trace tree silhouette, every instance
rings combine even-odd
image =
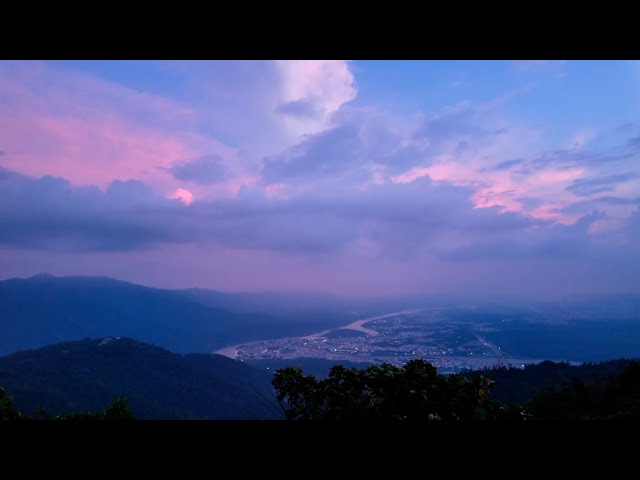
[[[14,406],[12,397],[6,396],[3,388],[0,386],[0,420],[16,420],[22,418],[22,416],[19,411],[16,410]]]
[[[97,413],[85,412],[75,412],[68,415],[55,417],[56,420],[72,420],[76,421],[89,420],[133,420],[137,418],[132,414],[126,398],[119,397],[102,412]],[[44,412],[42,409],[38,410],[32,415],[24,415],[15,408],[12,397],[5,395],[4,389],[0,386],[0,420],[33,420],[43,418]]]
[[[334,366],[325,380],[319,380],[312,376],[306,375],[298,368],[284,368],[276,371],[272,383],[277,392],[277,398],[284,410],[286,419],[316,420],[363,419],[424,420],[482,420],[514,417],[520,418],[519,411],[504,408],[500,403],[488,397],[493,381],[481,376],[469,380],[461,375],[439,376],[435,367],[424,360],[412,360],[402,367],[386,364],[359,369]]]

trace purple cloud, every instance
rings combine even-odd
[[[633,267],[639,254],[640,138],[634,124],[618,130],[600,131],[601,125],[574,125],[561,131],[516,115],[517,108],[504,108],[515,94],[506,94],[488,101],[464,101],[433,109],[432,103],[412,103],[404,109],[373,103],[370,91],[357,102],[356,71],[350,62],[178,62],[153,64],[154,73],[167,73],[173,80],[153,94],[73,70],[66,64],[0,64],[0,85],[0,158],[7,169],[0,169],[2,273],[51,265],[53,274],[75,266],[86,273],[101,273],[154,281],[154,271],[167,282],[175,273],[177,286],[188,284],[232,288],[314,287],[352,292],[499,290],[553,289],[554,283],[574,281],[576,287],[640,285]]]
[[[311,100],[305,98],[280,104],[277,108],[276,112],[295,117],[313,117],[317,112],[315,106]]]
[[[625,173],[617,174],[588,179],[577,179],[570,185],[565,188],[578,196],[587,196],[599,193],[614,191],[616,185],[626,182],[633,179],[639,178],[640,174],[633,172],[627,172]]]
[[[171,167],[167,169],[176,179],[180,180],[191,181],[204,185],[217,183],[225,179],[226,173],[226,168],[223,158],[219,155],[209,155],[174,163]]]

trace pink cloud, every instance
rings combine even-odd
[[[532,176],[528,181],[531,184],[540,187],[545,187],[549,186],[554,187],[558,185],[565,185],[583,176],[586,171],[582,168],[571,168],[573,169],[553,170],[546,170]]]
[[[195,155],[197,150],[176,138],[169,138],[161,133],[143,129],[122,119],[106,118],[98,116],[88,119],[59,116],[41,115],[29,112],[22,112],[11,118],[0,114],[0,142],[7,153],[2,162],[13,170],[33,176],[46,174],[62,176],[77,184],[92,184],[104,187],[114,179],[143,178],[157,176],[156,167],[168,165],[176,159]]]
[[[276,184],[272,184],[268,185],[265,189],[265,193],[267,198],[274,199],[286,199],[287,197],[286,195],[287,185],[283,183]]]
[[[354,78],[347,63],[342,61],[284,61],[271,63],[270,67],[277,74],[268,88],[247,106],[255,110],[242,112],[243,118],[210,105],[196,109],[164,97],[143,92],[67,68],[42,62],[22,62],[0,64],[0,145],[3,167],[31,176],[52,175],[66,178],[76,185],[96,185],[104,189],[112,180],[136,178],[143,181],[160,194],[170,196],[179,188],[186,188],[198,199],[237,195],[241,188],[256,186],[261,164],[253,146],[261,144],[259,137],[263,135],[280,143],[278,129],[285,133],[286,140],[280,148],[295,141],[302,135],[320,131],[328,127],[334,114],[357,94]],[[205,186],[174,179],[168,170],[174,163],[213,154],[223,157],[228,175],[219,183]],[[243,153],[218,141],[200,123],[210,121],[213,114],[222,124],[239,123],[249,129],[253,117],[263,115],[269,128],[260,125],[250,128],[256,141],[244,142],[242,148],[253,151]],[[276,113],[279,105],[297,101],[309,103],[309,115],[298,117]],[[260,62],[243,65],[249,70],[241,72],[247,79],[252,70],[264,68]],[[227,93],[245,97],[246,82]],[[216,66],[207,62],[200,62],[197,67]]]
[[[186,205],[188,205],[192,203],[194,199],[193,195],[190,191],[183,188],[177,188],[175,192],[170,196],[168,198],[180,200],[182,202]]]
[[[430,176],[429,173],[431,169],[427,167],[415,167],[397,176],[391,178],[392,183],[408,183],[412,182],[421,177]],[[430,177],[435,180],[441,180],[447,177],[442,177],[438,178]]]
[[[469,186],[476,189],[471,198],[476,208],[500,207],[503,212],[520,212],[537,219],[552,220],[562,223],[573,223],[580,215],[569,215],[557,211],[572,201],[574,195],[566,191],[565,187],[586,174],[585,168],[557,169],[547,169],[531,175],[515,175],[511,172],[492,168],[509,155],[492,145],[489,149],[478,152],[472,156],[442,154],[438,156],[432,165],[415,167],[391,179],[395,183],[409,183],[426,176],[437,182],[446,182],[456,185]],[[521,198],[540,198],[543,205],[530,209],[524,208]]]
[[[65,177],[75,184],[105,187],[115,179],[142,179],[160,193],[168,194],[180,186],[166,171],[167,167],[179,160],[215,153],[232,160],[238,156],[235,151],[214,139],[189,130],[193,123],[194,111],[164,98],[142,93],[83,74],[54,69],[39,63],[15,64],[11,75],[0,75],[0,96],[4,101],[0,103],[0,146],[5,153],[2,158],[2,165],[15,171],[32,176],[50,175]]]

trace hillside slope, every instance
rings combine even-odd
[[[8,395],[12,396],[18,409],[25,413],[44,406],[48,415],[65,414],[76,411],[101,411],[118,396],[126,396],[136,417],[151,419],[265,419],[278,418],[278,410],[269,402],[273,397],[269,373],[219,355],[201,354],[182,355],[126,338],[104,338],[62,343],[34,350],[20,352],[0,358],[0,384]]]

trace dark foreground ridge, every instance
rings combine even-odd
[[[45,419],[77,412],[101,412],[118,397],[126,398],[133,414],[141,419],[264,419],[279,418],[279,413],[271,402],[274,398],[269,374],[219,355],[203,354],[180,355],[161,348],[126,338],[107,337],[59,344],[0,357],[0,383],[6,395],[12,397],[16,408],[26,414],[45,408]]]

